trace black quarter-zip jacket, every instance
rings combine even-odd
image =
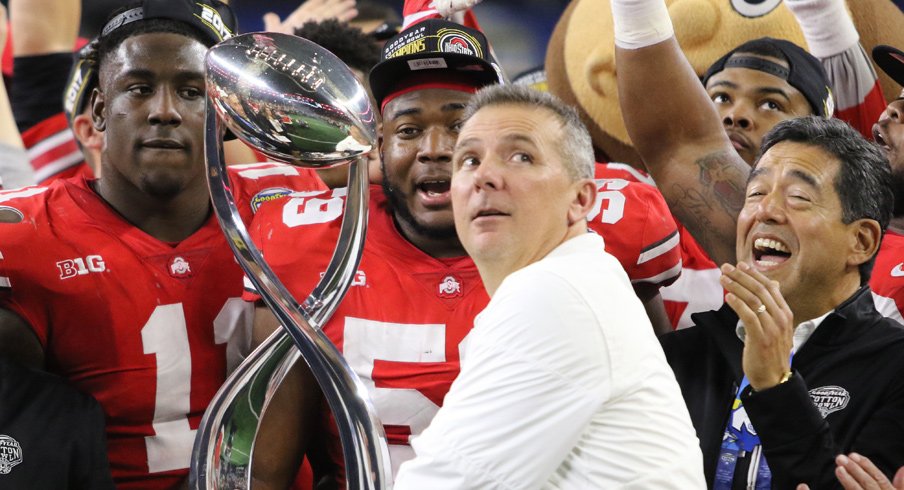
[[[757,393],[748,387],[740,396],[759,438],[772,475],[772,488],[793,490],[798,483],[807,483],[813,489],[841,488],[834,475],[834,456],[854,451],[868,457],[890,478],[904,462],[904,330],[900,324],[882,316],[876,311],[869,288],[864,286],[830,313],[794,356],[792,363],[793,376],[787,382]],[[722,439],[732,403],[743,376],[742,367],[743,345],[736,333],[738,317],[727,304],[718,310],[691,315],[696,326],[664,335],[661,340],[668,361],[676,375],[700,441],[708,487],[712,487]],[[733,488],[745,488],[749,455],[738,459]]]

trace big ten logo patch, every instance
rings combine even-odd
[[[219,13],[214,9],[206,5],[198,4],[201,8],[201,16],[197,16],[209,27],[216,32],[221,40],[229,39],[233,36],[232,32],[226,25]]]
[[[23,460],[23,455],[21,446],[15,439],[6,435],[0,434],[0,474],[9,474],[16,465],[20,464]]]
[[[478,41],[472,36],[462,31],[454,29],[439,29],[438,34],[440,51],[450,53],[463,54],[483,58],[482,50]]]
[[[106,268],[103,258],[99,255],[89,255],[83,258],[78,258],[63,260],[56,263],[58,269],[60,274],[60,279],[63,280],[92,273],[104,272]]]

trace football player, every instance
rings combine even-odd
[[[104,138],[100,180],[78,177],[56,181],[48,187],[30,187],[0,193],[0,354],[32,367],[43,367],[70,380],[78,389],[98,399],[105,413],[110,466],[117,488],[159,489],[179,487],[187,475],[194,435],[204,410],[226,376],[228,343],[250,329],[250,310],[241,299],[242,274],[211,211],[203,161],[205,102],[204,58],[207,47],[230,35],[236,23],[230,9],[216,0],[147,0],[127,8],[109,21],[96,50],[99,84],[90,101],[93,124]],[[236,169],[241,202],[265,198],[271,181],[299,175],[295,169],[265,164]]]

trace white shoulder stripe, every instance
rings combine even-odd
[[[67,128],[49,137],[42,140],[37,144],[27,149],[28,158],[33,160],[33,159],[61,145],[61,144],[74,139],[74,133],[69,129]]]
[[[12,191],[4,192],[0,192],[0,203],[14,199],[28,197],[43,193],[49,189],[47,187],[43,187],[33,186],[34,187],[29,187]]]
[[[0,277],[0,287],[9,288],[11,288],[11,284],[9,278],[1,276]]]
[[[645,278],[637,278],[631,280],[632,284],[639,283],[646,283],[657,284],[668,281],[670,279],[679,276],[682,270],[682,264],[680,260],[679,263],[673,267],[661,273],[651,277]]]
[[[645,250],[639,255],[637,263],[639,265],[654,259],[668,252],[678,246],[680,239],[680,237],[677,230],[665,240],[649,249]]]
[[[35,170],[35,177],[38,182],[45,180],[62,171],[70,167],[79,163],[84,160],[83,154],[77,150],[46,164],[38,169]]]

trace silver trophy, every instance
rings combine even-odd
[[[345,64],[324,48],[299,37],[272,33],[253,33],[234,37],[211,48],[207,55],[207,112],[205,148],[209,183],[215,212],[240,265],[282,325],[232,373],[212,401],[203,418],[194,442],[189,483],[192,489],[244,489],[250,486],[255,441],[260,420],[273,393],[299,355],[306,361],[326,397],[338,425],[346,464],[348,489],[389,489],[389,455],[386,437],[364,386],[321,329],[341,302],[353,279],[361,256],[366,228],[368,180],[366,158],[376,139],[376,119],[366,91]],[[323,277],[304,303],[297,302],[274,274],[251,241],[229,190],[221,143],[224,128],[271,157],[301,167],[323,167],[350,162],[347,202],[337,247]]]

